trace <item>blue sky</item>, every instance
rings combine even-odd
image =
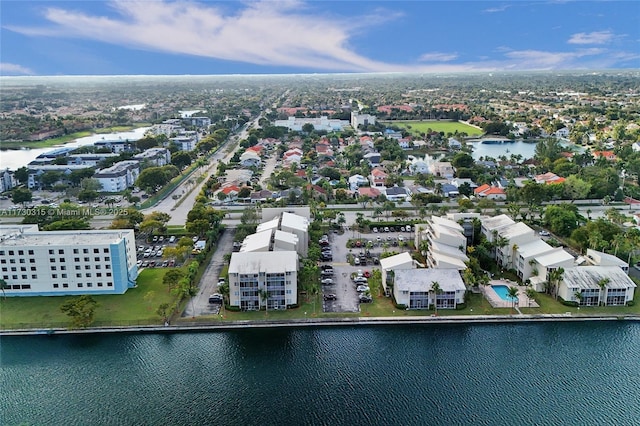
[[[640,69],[640,1],[634,1],[354,1],[153,1],[37,1],[3,0],[0,4],[0,75],[118,75],[149,74],[154,75],[370,72],[451,72],[594,69]]]

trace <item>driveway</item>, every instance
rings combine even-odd
[[[220,273],[224,265],[224,255],[232,252],[235,229],[225,229],[218,242],[215,252],[200,281],[198,294],[188,302],[182,315],[184,317],[191,317],[207,315],[216,315],[221,305],[209,304],[208,299],[210,294],[218,292],[217,284]]]

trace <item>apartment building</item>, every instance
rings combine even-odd
[[[290,306],[297,304],[297,282],[298,256],[295,251],[272,251],[270,252],[243,252],[233,253],[229,267],[229,285],[230,291],[229,304],[244,310],[259,310],[263,308],[270,310],[286,309]]]
[[[97,171],[92,178],[96,179],[102,186],[102,192],[120,192],[134,186],[140,172],[140,166],[138,161],[132,160],[128,160],[119,162],[108,168]]]
[[[137,273],[135,238],[133,230],[84,230],[62,231],[39,231],[37,225],[0,225],[0,277],[6,282],[4,296],[45,296],[99,294],[122,294],[136,285]]]
[[[438,309],[455,309],[458,304],[464,303],[464,297],[466,288],[458,270],[448,269],[401,269],[394,272],[394,281],[393,292],[396,303],[405,306],[409,309],[427,309],[435,304]],[[437,282],[441,290],[436,294],[433,290],[433,284]]]

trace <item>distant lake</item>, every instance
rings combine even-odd
[[[522,155],[522,160],[526,159],[533,158],[535,154],[535,148],[537,144],[536,142],[531,143],[520,140],[513,142],[497,144],[493,144],[478,142],[468,142],[468,145],[473,146],[473,151],[472,155],[475,160],[477,160],[481,157],[491,157],[496,159],[503,155],[507,157],[518,154]]]
[[[23,166],[25,166],[39,155],[53,150],[57,147],[79,147],[89,145],[101,140],[116,140],[120,139],[134,141],[141,139],[150,127],[142,127],[130,131],[100,134],[96,134],[89,136],[76,139],[75,141],[53,147],[22,150],[4,150],[0,152],[0,167],[3,169],[9,168],[11,170],[15,170]]]

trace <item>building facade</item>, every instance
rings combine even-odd
[[[4,291],[5,296],[51,296],[95,294],[123,294],[130,288],[135,287],[137,275],[135,236],[133,230],[109,230],[39,231],[36,225],[22,226],[0,225],[0,276],[6,283]]]

